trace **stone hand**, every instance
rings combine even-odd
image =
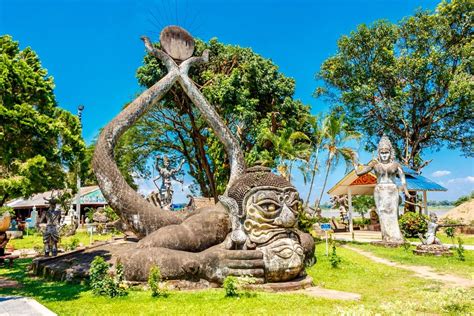
[[[202,255],[201,273],[203,278],[213,282],[222,283],[227,276],[234,276],[238,277],[245,276],[251,276],[256,278],[257,283],[263,283],[265,273],[264,266],[263,253],[257,250],[226,250],[221,244],[208,249],[199,255]]]

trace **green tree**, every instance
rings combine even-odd
[[[311,153],[310,138],[305,133],[286,129],[282,130],[275,135],[269,128],[259,135],[259,142],[271,142],[271,151],[265,150],[261,153],[261,161],[267,164],[272,164],[276,163],[277,169],[281,175],[291,181],[293,167],[296,161],[303,161],[307,162],[309,160]]]
[[[311,116],[308,120],[310,127],[308,134],[312,142],[312,151],[310,155],[310,158],[307,162],[300,165],[300,170],[303,175],[305,185],[310,181],[310,186],[305,202],[305,206],[309,206],[309,200],[313,190],[315,177],[320,168],[319,169],[320,161],[320,154],[323,148],[325,139],[326,127],[323,123],[325,121],[318,116]]]
[[[270,142],[258,142],[259,134],[270,132],[276,135],[283,130],[302,131],[306,129],[306,118],[309,114],[309,108],[293,98],[295,87],[294,80],[281,74],[276,65],[247,48],[224,44],[213,39],[208,42],[196,41],[195,55],[200,55],[205,48],[210,50],[210,62],[191,68],[190,76],[207,99],[213,105],[239,141],[244,152],[247,163],[251,165],[258,160],[262,160],[261,154],[266,148],[274,167],[277,154]],[[223,192],[229,175],[228,160],[222,146],[199,112],[179,86],[175,85],[166,96],[131,129],[122,138],[117,157],[124,173],[148,177],[152,174],[147,167],[151,158],[158,154],[168,154],[172,161],[186,160],[189,174],[194,178],[196,184],[192,189],[199,191],[203,196],[216,197]],[[165,75],[166,70],[162,63],[153,56],[145,55],[143,66],[137,70],[137,77],[140,84],[145,87],[150,87]]]
[[[398,158],[405,164],[416,170],[420,170],[430,162],[421,158],[425,150],[438,150],[444,146],[462,150],[466,156],[473,156],[473,118],[474,113],[472,67],[473,45],[472,36],[473,2],[468,0],[454,0],[449,2],[443,0],[434,13],[426,11],[419,11],[396,24],[385,21],[378,21],[370,26],[362,24],[348,36],[344,36],[338,40],[338,52],[324,62],[318,75],[327,85],[323,88],[318,88],[315,94],[327,96],[338,104],[337,109],[346,113],[351,127],[367,136],[366,150],[374,150],[383,131],[390,137],[396,148]]]
[[[471,200],[472,199],[474,199],[474,191],[473,191],[468,195],[462,196],[457,199],[454,203],[455,206],[459,206],[460,205]]]
[[[342,115],[338,116],[334,113],[330,113],[325,119],[323,123],[324,125],[324,135],[325,141],[324,148],[327,153],[326,164],[326,172],[324,181],[320,196],[317,202],[316,209],[318,209],[327,184],[328,177],[331,170],[338,165],[341,159],[343,159],[347,167],[355,154],[355,151],[349,147],[345,146],[346,143],[360,138],[360,134],[351,130],[345,122],[345,117]]]
[[[39,58],[31,48],[19,49],[19,44],[8,35],[2,35],[0,39],[0,190],[0,206],[10,199],[52,189],[64,188],[67,184],[67,173],[65,169],[73,170],[74,164],[83,157],[84,143],[80,134],[80,127],[79,120],[72,114],[58,107],[53,92],[54,86],[53,79],[41,65]]]
[[[352,202],[355,211],[360,214],[363,219],[365,215],[369,210],[370,209],[375,207],[375,203],[374,198],[372,195],[361,195],[353,197]]]

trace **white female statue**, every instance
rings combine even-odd
[[[406,186],[405,175],[400,164],[395,161],[394,152],[392,145],[388,137],[383,135],[378,145],[378,157],[365,166],[360,166],[357,161],[353,161],[354,168],[357,175],[360,176],[373,171],[377,178],[377,184],[374,191],[374,198],[380,222],[383,241],[390,243],[403,243],[403,238],[399,227],[398,220],[399,194],[397,186],[395,182],[395,176],[399,177],[406,196],[410,196]]]

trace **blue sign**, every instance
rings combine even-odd
[[[320,227],[323,231],[327,231],[331,230],[331,226],[330,223],[322,223],[321,222]]]

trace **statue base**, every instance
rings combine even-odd
[[[120,239],[107,242],[99,242],[87,247],[81,247],[69,252],[59,254],[54,257],[41,256],[34,259],[30,267],[31,274],[48,279],[78,283],[87,278],[92,260],[97,256],[103,257],[107,262],[111,263],[115,262],[118,253],[123,253],[124,248],[135,249],[136,242]],[[290,291],[301,290],[312,286],[312,278],[308,276],[303,276],[290,281],[270,283],[250,284],[243,286],[244,289],[274,292]],[[178,279],[166,280],[166,287],[171,290],[197,290],[213,288],[221,288],[220,284],[207,281],[203,279],[194,280]],[[132,286],[142,286],[147,282],[133,281],[126,282]]]
[[[452,256],[453,254],[449,249],[449,248],[443,245],[435,245],[437,244],[425,245],[422,244],[417,246],[415,250],[412,252],[416,255],[438,256]]]
[[[250,284],[243,286],[244,289],[249,290],[255,290],[269,292],[280,292],[293,291],[305,289],[313,286],[313,279],[307,275],[303,277],[300,277],[291,281],[281,282],[270,283],[256,284]]]
[[[400,242],[382,241],[376,241],[369,243],[372,245],[384,247],[389,248],[397,248],[403,245],[404,243],[405,242]]]

